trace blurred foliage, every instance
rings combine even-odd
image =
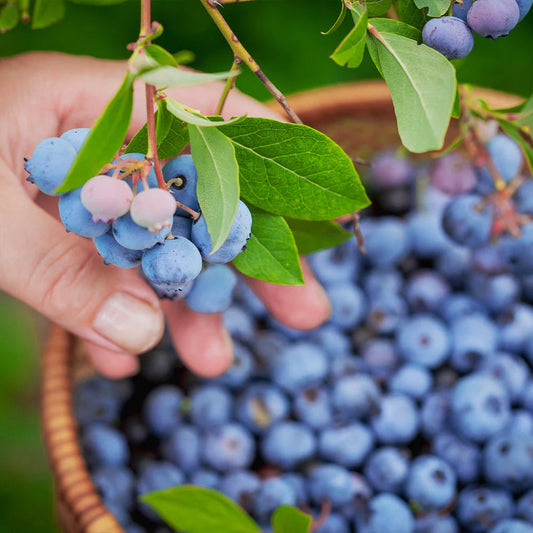
[[[52,488],[45,461],[39,431],[37,394],[38,349],[32,321],[26,309],[6,298],[0,298],[0,456],[0,531],[18,531],[26,533],[50,533],[56,530],[52,517]],[[367,57],[357,70],[342,69],[327,58],[351,27],[349,17],[335,34],[326,36],[320,35],[337,19],[339,0],[257,0],[221,8],[234,31],[276,85],[288,94],[314,87],[377,77],[377,72]],[[69,3],[65,19],[44,30],[33,30],[27,25],[21,25],[0,37],[0,57],[35,50],[53,50],[112,59],[128,58],[126,44],[135,40],[138,32],[138,0],[129,0],[121,5],[97,8]],[[456,63],[460,81],[498,89],[526,96],[532,93],[533,73],[524,60],[524,51],[530,49],[533,35],[533,15],[529,15],[507,38],[490,41],[477,36],[474,50],[468,58]],[[220,71],[231,67],[232,57],[228,47],[199,3],[188,0],[154,0],[153,18],[164,24],[165,32],[158,42],[173,53],[186,48],[196,54],[195,68],[208,71]],[[270,96],[252,74],[245,70],[238,80],[238,88],[264,101]]]

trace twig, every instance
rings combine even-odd
[[[236,80],[236,76],[232,76],[227,79],[222,93],[218,104],[215,113],[217,115],[221,115],[224,106],[227,98],[232,88],[234,88]],[[242,61],[236,57],[230,70],[233,71],[239,70],[240,65]]]
[[[231,4],[243,2],[252,1],[254,0],[219,0],[216,2],[220,5]]]
[[[219,12],[216,0],[200,0],[200,1],[211,17],[226,40],[234,53],[235,60],[239,60],[247,65],[247,66],[260,80],[283,108],[293,122],[303,125],[302,121],[287,102],[285,97],[269,79],[263,72],[259,66],[241,43],[220,12]]]

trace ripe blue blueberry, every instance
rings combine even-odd
[[[515,27],[519,20],[520,12],[517,2],[514,0],[476,0],[468,12],[467,17],[468,26],[475,32],[485,37],[495,39],[499,37],[507,35]]]
[[[374,437],[371,430],[366,426],[357,422],[352,423],[340,426],[334,426],[323,430],[319,435],[319,452],[321,457],[325,460],[337,463],[348,468],[354,468],[362,465],[364,461],[374,446]]]
[[[143,415],[147,425],[153,434],[160,437],[169,434],[175,427],[181,423],[182,417],[182,411],[183,395],[179,388],[172,385],[162,385],[150,392],[146,398],[143,409]]]
[[[480,450],[476,445],[461,439],[453,433],[445,432],[436,435],[432,443],[432,449],[435,454],[447,462],[453,468],[459,482],[464,484],[476,482],[479,478],[481,467],[481,454]]]
[[[181,155],[170,161],[163,167],[162,171],[164,179],[167,184],[170,180],[174,180],[169,189],[176,200],[195,211],[200,211],[196,190],[198,175],[193,159],[191,155]],[[178,208],[177,213],[181,215],[189,215],[183,210]]]
[[[406,444],[416,437],[420,423],[418,410],[413,400],[407,396],[400,394],[383,395],[379,408],[371,419],[371,426],[380,442],[386,444]]]
[[[424,269],[419,270],[409,277],[405,289],[406,298],[410,307],[413,312],[438,312],[444,301],[450,293],[450,288],[448,283],[444,277],[438,273],[431,270]]]
[[[360,255],[354,238],[336,247],[316,252],[309,256],[309,261],[317,277],[322,283],[326,284],[334,282],[355,282],[360,268]]]
[[[390,267],[397,263],[409,252],[410,246],[405,224],[401,219],[394,217],[382,217],[378,219],[365,219],[361,222],[361,226],[365,239],[366,256],[372,265],[380,267]]]
[[[294,398],[294,411],[297,419],[307,424],[311,427],[317,429],[330,425],[333,421],[333,414],[329,390],[323,387],[311,387],[298,391]]]
[[[88,136],[91,131],[91,128],[75,128],[77,129],[72,129],[65,132],[60,136],[61,139],[67,142],[72,145],[76,152],[80,152],[81,149]]]
[[[399,448],[391,447],[382,447],[371,453],[366,463],[364,471],[365,476],[376,491],[397,493],[401,491],[405,482],[409,468],[409,462],[405,455]]]
[[[200,464],[200,449],[201,437],[197,428],[190,425],[181,425],[171,430],[169,434],[164,439],[161,446],[161,452],[163,459],[173,463],[181,469],[186,474],[190,474],[199,468]]]
[[[506,519],[498,522],[494,528],[490,530],[490,533],[533,533],[533,524],[527,522],[522,520],[512,519]]]
[[[431,389],[433,382],[433,377],[430,371],[425,367],[415,364],[405,364],[389,379],[389,387],[392,392],[404,394],[416,400],[422,400]]]
[[[354,494],[354,489],[351,480],[351,473],[345,468],[335,464],[324,464],[316,467],[312,470],[309,476],[309,489],[312,500],[315,504],[320,505],[326,500],[330,501],[334,508],[348,504],[351,501]]]
[[[255,443],[251,434],[241,425],[234,423],[227,424],[207,431],[203,444],[203,460],[209,466],[220,472],[228,472],[239,469],[248,468],[254,460],[255,454]]]
[[[215,264],[207,266],[199,275],[195,280],[192,288],[185,298],[188,306],[195,311],[201,313],[216,313],[225,311],[231,305],[233,291],[237,282],[237,276],[228,266]]]
[[[233,399],[229,390],[220,385],[208,383],[194,389],[191,394],[190,399],[190,417],[194,424],[200,428],[205,429],[215,428],[224,425],[230,421],[233,407]]]
[[[248,512],[252,510],[255,500],[256,495],[261,485],[259,477],[253,472],[245,470],[237,470],[224,475],[220,483],[220,490],[227,496],[237,503]]]
[[[369,416],[373,412],[379,409],[381,398],[381,393],[375,382],[370,376],[362,374],[356,375],[348,375],[341,377],[333,383],[332,394],[332,400],[334,408],[343,419],[349,419],[353,417],[360,418]]]
[[[171,227],[166,227],[156,232],[150,232],[147,228],[137,225],[132,219],[130,213],[126,214],[116,219],[113,225],[113,235],[116,241],[123,247],[133,250],[144,250],[152,248],[157,244],[163,244],[170,231]]]
[[[384,294],[384,293],[370,300],[367,316],[367,323],[368,327],[377,333],[382,334],[388,334],[394,332],[405,318],[408,310],[405,300],[397,294]]]
[[[411,511],[406,503],[396,495],[384,492],[374,497],[369,504],[369,511],[366,518],[358,517],[356,520],[357,531],[364,533],[414,533],[415,521]]]
[[[211,470],[203,469],[199,469],[194,472],[191,476],[190,480],[191,484],[202,487],[217,490],[222,490],[220,487],[221,483],[220,476],[215,472]]]
[[[276,509],[282,505],[287,505],[292,506],[296,505],[296,495],[291,485],[285,481],[281,476],[276,478],[271,478],[261,482],[260,487],[255,496],[254,503],[254,511],[259,520],[264,521],[268,520]]]
[[[353,283],[343,282],[328,285],[327,292],[331,303],[332,309],[330,323],[342,329],[352,329],[362,321],[367,309],[367,305],[366,298],[362,290]]]
[[[102,466],[108,466],[125,465],[129,459],[130,454],[127,442],[124,436],[120,431],[100,423],[95,423],[86,427],[82,433],[81,442],[84,455],[89,465],[93,467]]]
[[[203,215],[193,224],[192,231],[192,240],[199,250],[204,260],[210,263],[226,263],[232,261],[237,255],[243,251],[251,234],[252,220],[251,213],[245,204],[239,200],[237,211],[233,222],[230,228],[228,236],[222,245],[216,252],[212,253],[212,243],[211,238],[208,232],[206,221]]]
[[[473,4],[473,0],[463,0],[462,5],[456,2],[453,6],[453,16],[459,18],[465,22],[467,21],[467,15],[468,11]]]
[[[93,238],[101,236],[111,228],[110,224],[102,221],[94,222],[92,214],[85,208],[81,202],[80,196],[81,192],[81,187],[70,192],[61,195],[58,206],[61,220],[67,231],[71,231],[84,237]]]
[[[129,510],[133,505],[133,493],[135,481],[134,475],[130,469],[124,466],[115,465],[111,466],[103,466],[98,468],[91,474],[92,480],[102,498],[105,503],[110,502],[114,502]]]
[[[239,342],[234,340],[234,357],[232,365],[225,373],[212,380],[219,384],[233,389],[237,389],[245,385],[255,371],[255,362],[249,349]]]
[[[421,211],[412,213],[407,220],[407,232],[409,240],[411,244],[413,254],[418,258],[423,259],[432,259],[443,253],[450,244],[450,240],[444,232],[442,228],[440,214],[435,212],[425,211]]]
[[[414,168],[407,158],[403,157],[392,150],[387,150],[375,155],[372,159],[371,166],[372,184],[381,189],[385,189],[409,184],[413,181],[414,175]]]
[[[474,38],[469,28],[465,22],[459,18],[452,16],[442,16],[444,17],[430,19],[424,26],[422,35],[424,44],[436,50],[445,56],[449,60],[462,58],[467,56],[472,50],[474,43]]]

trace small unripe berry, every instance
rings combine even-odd
[[[139,225],[147,228],[152,232],[156,232],[167,226],[171,226],[172,218],[176,210],[176,201],[170,192],[159,188],[151,188],[153,189],[144,190],[135,196],[131,204],[130,211],[131,216],[134,222]]]
[[[133,198],[133,194],[127,183],[105,175],[98,175],[86,182],[81,191],[81,201],[84,206],[93,216],[93,222],[103,221],[107,223],[123,215],[128,212]]]

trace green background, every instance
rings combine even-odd
[[[38,355],[42,346],[39,321],[23,306],[0,294],[0,532],[47,533],[57,530],[53,523],[51,483],[44,458],[39,432],[38,411]],[[367,57],[361,67],[354,71],[338,67],[327,57],[350,28],[349,16],[338,32],[330,36],[321,35],[336,19],[340,2],[336,0],[257,0],[223,7],[223,12],[235,32],[273,82],[286,94],[329,84],[377,77],[377,73]],[[127,58],[126,44],[135,40],[138,32],[138,0],[131,0],[116,6],[101,8],[69,4],[66,18],[48,29],[32,31],[27,25],[0,36],[0,57],[34,50],[56,50],[105,58]],[[533,16],[529,15],[508,37],[492,41],[477,37],[474,50],[469,57],[457,63],[458,80],[528,96],[533,90],[533,68],[529,59],[533,35]],[[165,32],[158,42],[172,52],[188,48],[197,55],[193,67],[208,71],[227,70],[232,62],[232,54],[199,3],[192,0],[154,0],[153,18],[164,25]],[[245,72],[238,79],[238,88],[262,100],[268,99],[269,95],[252,74]]]

